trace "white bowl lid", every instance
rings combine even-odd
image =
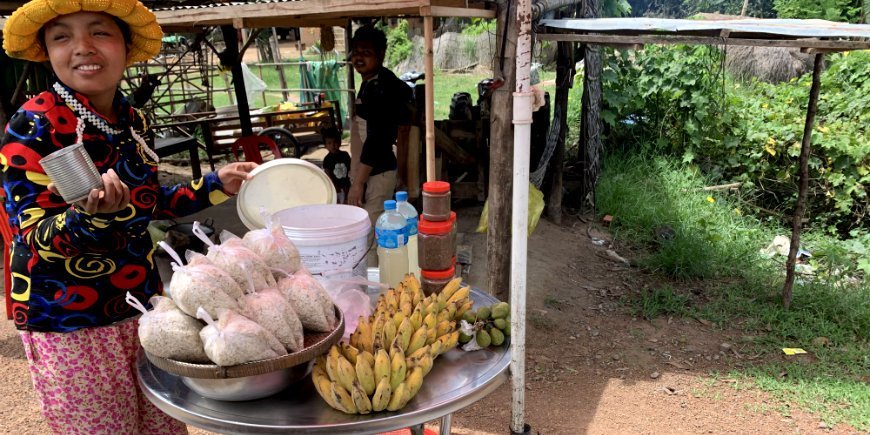
[[[296,206],[316,204],[335,204],[337,195],[334,186],[324,171],[312,163],[297,158],[280,158],[262,164],[251,172],[252,178],[242,184],[237,200],[237,212],[243,224],[251,230],[264,228],[265,224],[261,210],[265,210],[267,215]]]

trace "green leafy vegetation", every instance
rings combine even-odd
[[[385,33],[387,38],[387,49],[385,63],[388,67],[396,65],[409,57],[413,49],[413,45],[408,34],[408,21],[403,19],[398,19],[396,25],[389,25],[382,21],[376,26]]]
[[[684,315],[688,312],[686,306],[689,301],[688,297],[675,292],[672,288],[666,286],[649,291],[644,291],[641,296],[632,301],[632,308],[634,313],[650,320],[662,315]]]
[[[832,21],[851,22],[858,22],[861,16],[861,8],[862,0],[774,0],[773,4],[779,18],[795,18],[802,19],[819,18]]]
[[[759,253],[774,236],[788,230],[745,214],[739,194],[713,193],[701,189],[709,182],[696,167],[681,163],[673,158],[640,154],[629,157],[619,154],[607,158],[597,189],[599,213],[614,215],[612,230],[615,240],[629,241],[649,253],[640,260],[641,266],[703,287],[702,294],[696,297],[667,286],[642,293],[626,302],[632,311],[647,318],[668,314],[703,318],[722,326],[735,326],[744,330],[744,341],[738,344],[743,352],[758,355],[758,361],[769,361],[731,374],[754,382],[758,387],[785,401],[798,403],[802,408],[815,412],[827,423],[845,422],[860,430],[870,430],[870,386],[867,382],[870,364],[870,281],[858,265],[866,258],[867,234],[857,234],[857,239],[844,241],[832,238],[817,230],[810,230],[803,239],[802,247],[812,252],[813,275],[799,275],[794,291],[794,303],[788,311],[782,307],[780,293],[784,275],[783,256],[769,259]],[[785,347],[799,347],[811,352],[813,359],[782,359],[780,349]],[[720,278],[699,283],[696,278]]]
[[[492,19],[472,18],[469,25],[467,25],[463,28],[461,33],[464,35],[475,36],[485,33],[494,34],[496,30],[496,20]]]
[[[624,53],[612,53],[602,76],[605,107],[601,114],[606,126],[606,147],[611,150],[641,149],[648,153],[673,155],[686,163],[698,165],[713,182],[740,181],[748,192],[746,206],[761,210],[771,210],[786,215],[790,213],[797,195],[796,173],[811,78],[809,74],[786,83],[774,84],[755,82],[745,84],[731,80],[721,69],[721,53],[715,47],[651,47],[630,57]],[[866,127],[870,118],[870,52],[829,56],[829,66],[823,73],[816,129],[812,135],[813,151],[810,161],[810,197],[807,216],[829,232],[844,235],[857,228],[868,229],[866,217],[870,204],[865,186],[870,182],[870,134]]]

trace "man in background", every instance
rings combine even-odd
[[[363,80],[357,94],[351,140],[352,166],[352,184],[348,194],[348,204],[366,208],[373,226],[383,209],[383,201],[392,199],[397,183],[398,164],[394,148],[400,127],[410,125],[413,100],[412,89],[383,65],[387,47],[387,40],[383,32],[371,26],[363,26],[356,31],[351,41],[350,61]]]

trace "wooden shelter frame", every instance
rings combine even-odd
[[[307,0],[232,5],[154,10],[164,31],[183,32],[205,26],[220,26],[225,33],[232,29],[252,28],[337,26],[346,28],[346,39],[350,34],[351,21],[355,19],[387,17],[422,17],[424,33],[424,72],[427,78],[425,90],[425,131],[426,179],[431,182],[437,179],[435,156],[434,82],[433,18],[438,17],[460,17],[495,18],[495,11],[484,7],[483,3],[470,3],[453,0],[332,0],[327,2]],[[248,113],[248,106],[241,81],[234,81],[236,86],[236,96],[240,113]],[[250,123],[242,119],[242,134],[250,134]],[[233,76],[241,76],[239,64],[233,64]],[[354,89],[352,71],[348,73],[348,88]],[[232,49],[232,43],[226,47]]]

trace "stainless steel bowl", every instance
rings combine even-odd
[[[308,376],[313,365],[313,360],[303,364],[259,375],[236,378],[214,379],[181,377],[184,384],[201,396],[212,399],[224,401],[244,401],[260,399],[273,395],[285,389],[294,383]]]

